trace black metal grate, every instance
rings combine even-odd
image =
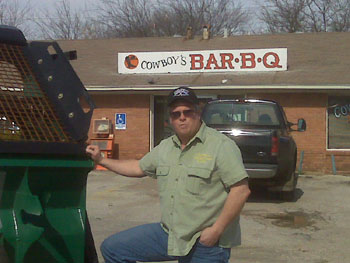
[[[73,141],[63,126],[46,95],[41,88],[36,78],[23,53],[23,46],[4,44],[0,44],[0,140],[5,141],[47,142],[71,142]]]

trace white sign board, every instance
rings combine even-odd
[[[118,53],[118,73],[125,74],[149,74],[178,73],[233,72],[247,72],[270,71],[283,71],[287,70],[287,48],[273,48],[271,49],[253,49],[231,50],[194,51],[158,52],[144,52]]]

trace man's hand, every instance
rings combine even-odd
[[[103,158],[103,157],[99,148],[97,145],[88,145],[86,149],[86,153],[88,153],[91,157],[93,161],[97,164],[99,164]]]
[[[211,227],[205,228],[202,232],[199,241],[201,244],[206,246],[211,247],[216,245],[220,237],[221,233],[216,229],[212,226]]]
[[[250,193],[248,185],[248,179],[244,179],[230,187],[230,191],[224,205],[224,207],[219,217],[214,224],[210,227],[204,229],[201,234],[199,242],[204,245],[209,246],[214,246],[218,241],[221,235],[224,231],[227,225],[239,215]]]
[[[108,169],[109,170],[121,175],[129,177],[144,177],[145,175],[143,171],[141,169],[139,165],[139,161],[137,160],[120,160],[105,158],[103,157],[99,148],[97,145],[89,145],[86,149],[86,153],[90,155],[92,159],[95,163],[100,165]]]

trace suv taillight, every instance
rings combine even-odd
[[[278,155],[279,147],[279,139],[277,135],[273,135],[272,137],[271,146],[272,144],[271,151],[271,156],[276,156]]]

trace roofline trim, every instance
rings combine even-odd
[[[327,85],[323,86],[317,85],[310,85],[306,86],[298,85],[242,85],[236,86],[190,86],[193,90],[213,90],[217,89],[224,90],[236,90],[240,89],[251,90],[256,89],[261,90],[259,89],[274,90],[276,89],[293,90],[350,90],[350,85]],[[120,86],[122,87],[114,86],[104,86],[86,85],[85,88],[89,91],[102,91],[100,92],[107,91],[152,91],[171,90],[177,87],[182,86],[187,86],[189,85],[175,85],[153,86]]]

